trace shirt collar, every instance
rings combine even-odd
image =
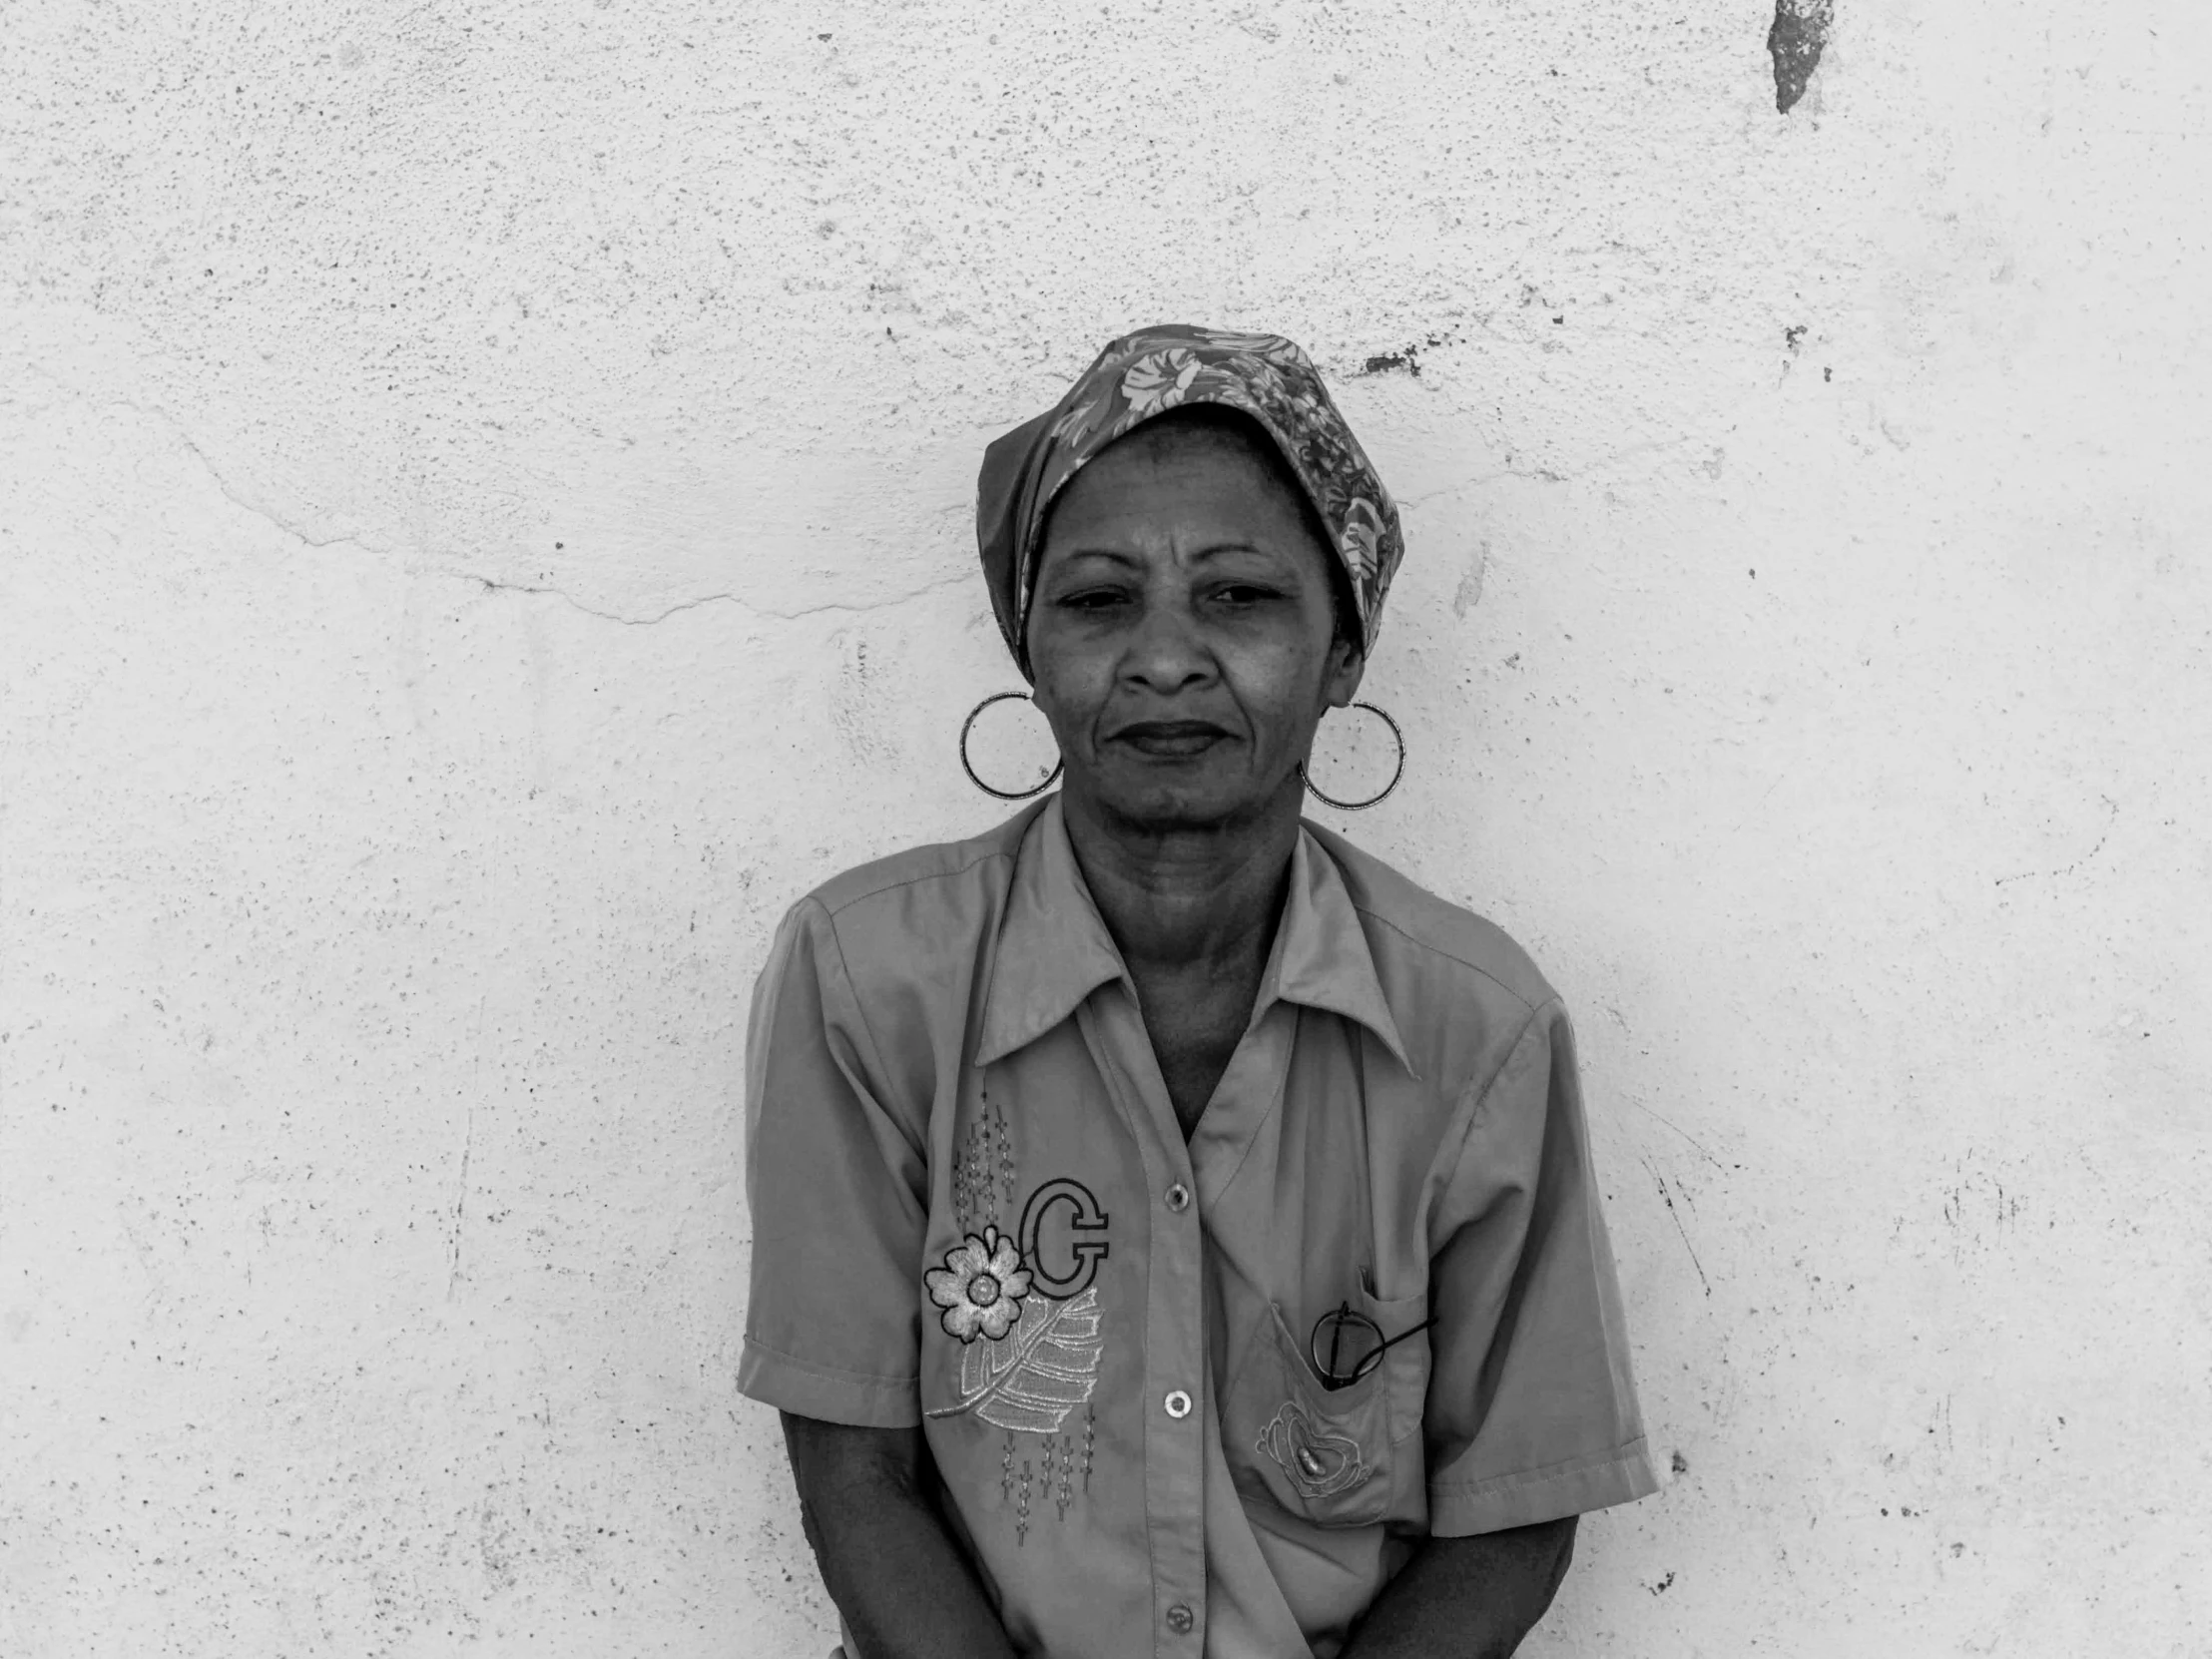
[[[1292,853],[1289,890],[1269,968],[1255,1006],[1255,1020],[1277,999],[1334,1012],[1371,1030],[1409,1073],[1412,1068],[1378,975],[1364,929],[1337,864],[1304,826]]]
[[[1125,966],[1091,897],[1067,835],[1060,799],[1056,794],[1034,821],[1019,849],[986,999],[974,1063],[985,1066],[1025,1046],[1065,1020],[1101,984],[1126,978]],[[1293,849],[1288,897],[1254,1011],[1255,1023],[1277,999],[1335,1012],[1368,1028],[1409,1072],[1410,1063],[1381,984],[1360,918],[1334,860],[1303,826]]]

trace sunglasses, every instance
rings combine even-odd
[[[1337,1310],[1325,1314],[1316,1322],[1310,1343],[1310,1356],[1325,1388],[1334,1391],[1360,1382],[1381,1365],[1386,1350],[1435,1324],[1433,1317],[1387,1339],[1377,1324],[1345,1303]]]

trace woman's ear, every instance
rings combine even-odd
[[[1323,688],[1327,707],[1346,708],[1354,699],[1364,676],[1365,656],[1359,648],[1340,634],[1332,640]]]

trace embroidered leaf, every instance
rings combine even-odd
[[[960,1378],[961,1404],[929,1413],[945,1416],[972,1409],[983,1420],[1012,1431],[1056,1433],[1073,1405],[1090,1400],[1103,1349],[1096,1287],[1063,1304],[1032,1300],[1006,1339],[963,1345]]]

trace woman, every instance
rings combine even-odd
[[[916,849],[838,876],[793,909],[757,989],[748,1052],[753,1288],[740,1387],[782,1410],[808,1530],[856,1659],[1187,1654],[1211,1659],[1511,1653],[1565,1572],[1576,1514],[1653,1490],[1561,1004],[1506,936],[1300,818],[1305,762],[1324,711],[1354,699],[1401,546],[1395,510],[1302,351],[1283,338],[1163,326],[1115,340],[1053,409],[989,446],[979,489],[979,542],[998,622],[1062,753],[1063,788],[975,840]]]

